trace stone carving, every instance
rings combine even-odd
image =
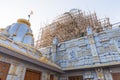
[[[92,29],[89,25],[87,29],[87,33],[88,35],[92,34]]]
[[[53,44],[58,44],[58,42],[59,42],[57,37],[54,37],[53,40]]]
[[[104,63],[113,62],[116,61],[114,62],[119,61],[120,61],[120,54],[119,56],[118,52],[106,52],[108,53],[104,53],[100,55],[99,54],[101,62]]]
[[[120,50],[120,39],[117,40],[117,45]]]
[[[72,50],[70,53],[70,58],[71,60],[75,60],[76,59],[76,55],[74,51]]]
[[[94,77],[92,72],[90,71],[86,71],[85,74],[84,78],[87,79],[91,79],[92,80]]]
[[[80,50],[77,54],[77,56],[78,58],[83,56],[82,50],[81,52]]]
[[[104,80],[104,78],[103,69],[101,68],[96,68],[96,72],[98,77],[98,80]]]

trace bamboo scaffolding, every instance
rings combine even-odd
[[[59,42],[63,42],[69,40],[81,37],[86,36],[86,29],[89,25],[90,26],[93,28],[93,32],[100,32],[104,30],[105,29],[111,29],[111,27],[110,23],[109,18],[99,19],[94,11],[94,13],[89,12],[89,13],[84,12],[86,11],[82,11],[77,9],[73,9],[68,12],[66,12],[53,21],[52,23],[44,27],[40,30],[41,32],[41,34],[38,40],[37,39],[37,43],[36,47],[39,48],[49,46],[52,44],[52,41],[55,36],[58,38]]]

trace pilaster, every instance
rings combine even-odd
[[[100,62],[100,61],[97,51],[95,44],[94,36],[92,30],[92,29],[93,28],[89,27],[87,29],[87,37],[88,37],[91,50],[92,55],[93,57],[93,61],[95,64],[99,64]]]

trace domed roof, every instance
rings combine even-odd
[[[29,21],[25,19],[21,19],[23,18],[17,20],[18,23],[22,23],[28,25],[30,28],[31,25]]]

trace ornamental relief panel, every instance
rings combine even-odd
[[[77,54],[77,56],[78,58],[83,56],[83,52],[82,51],[78,51]]]
[[[117,49],[115,45],[109,45],[110,51],[113,52],[117,52]]]

